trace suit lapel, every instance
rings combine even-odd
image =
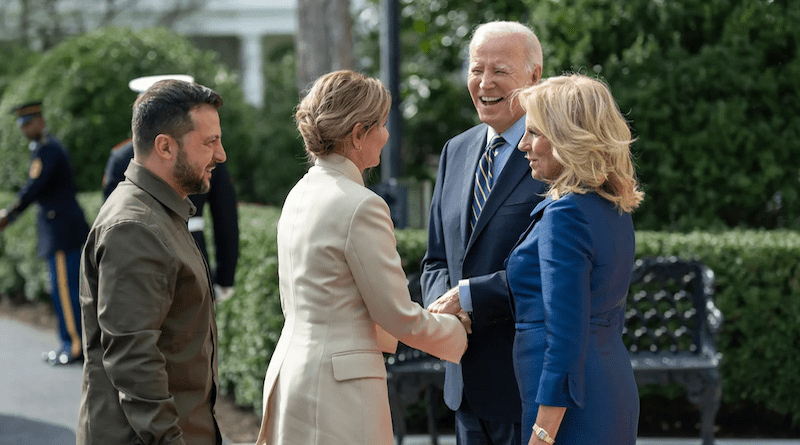
[[[466,241],[470,232],[469,223],[470,225],[472,203],[475,184],[475,174],[482,151],[485,147],[488,128],[484,123],[482,130],[478,132],[475,140],[466,145],[464,155],[467,161],[463,164],[464,168],[462,175],[463,181],[461,202],[466,204],[461,208],[462,214],[460,219],[462,238]]]
[[[532,218],[530,223],[527,229],[522,233],[514,246],[511,250],[512,251],[517,247],[525,240],[532,230],[536,224],[541,218],[546,207],[553,202],[552,198],[548,196],[535,207],[531,214]]]

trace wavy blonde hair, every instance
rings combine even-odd
[[[630,150],[633,139],[627,121],[621,113],[607,85],[600,81],[577,73],[545,79],[539,84],[527,88],[519,93],[520,104],[526,112],[527,125],[532,125],[550,141],[554,156],[564,168],[558,177],[550,181],[548,196],[557,199],[565,194],[594,192],[614,203],[621,212],[632,212],[643,199],[644,195],[636,178]]]
[[[334,153],[344,154],[347,149],[346,141],[356,124],[361,123],[365,132],[386,119],[389,113],[391,104],[391,95],[379,80],[347,69],[328,73],[318,78],[298,106],[295,115],[297,127],[304,141],[306,153],[310,162],[317,158]]]

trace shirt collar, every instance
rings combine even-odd
[[[30,140],[28,146],[30,151],[34,151],[44,145],[48,142],[50,135],[45,128],[38,139]]]
[[[168,183],[145,167],[132,160],[131,160],[125,172],[125,176],[136,185],[151,195],[165,206],[180,216],[186,221],[196,213],[196,208],[188,198],[182,199],[180,196]]]
[[[519,119],[510,127],[505,131],[500,134],[506,142],[506,143],[513,147],[517,147],[524,133],[525,127],[525,115],[524,115]],[[485,146],[489,144],[493,137],[498,134],[491,126],[488,126],[487,137]],[[506,146],[505,144],[501,147],[501,149]]]
[[[344,156],[336,153],[326,155],[316,158],[315,165],[326,168],[330,168],[340,172],[356,183],[363,186],[364,182],[362,175],[355,164],[351,160]]]

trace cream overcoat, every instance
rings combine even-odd
[[[458,362],[466,348],[466,332],[455,316],[430,314],[411,300],[398,253],[389,208],[383,199],[365,187],[359,170],[349,159],[335,154],[319,159],[287,196],[278,225],[278,238],[280,293],[285,323],[265,377],[264,394],[264,415],[257,444],[334,445],[338,444],[393,445],[393,439],[383,352],[395,352],[398,340],[450,362]]]

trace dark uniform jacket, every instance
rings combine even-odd
[[[12,221],[33,202],[40,204],[37,217],[38,239],[37,255],[46,259],[58,251],[70,251],[80,248],[86,239],[88,228],[83,212],[76,199],[76,190],[70,158],[66,148],[53,136],[46,134],[40,140],[31,142],[32,150],[28,181],[19,192],[17,200],[9,210],[9,220]]]
[[[191,201],[183,200],[164,180],[132,161],[125,174],[128,180],[121,183],[101,208],[88,237],[81,261],[82,272],[80,298],[83,317],[85,360],[77,444],[177,444],[210,445],[220,441],[213,411],[217,388],[217,333],[208,266],[187,229],[187,220],[195,212]]]
[[[193,195],[189,197],[197,209],[196,213],[192,218],[196,218],[202,221],[205,202],[209,203],[213,225],[216,266],[213,271],[212,278],[214,283],[224,287],[231,287],[234,283],[235,271],[239,254],[238,244],[239,238],[237,199],[231,175],[224,162],[216,166],[212,173],[209,192],[201,195]],[[105,169],[103,184],[104,199],[106,199],[121,181],[125,180],[124,173],[134,155],[132,139],[128,139],[113,148]],[[209,259],[206,246],[205,236],[202,230],[191,231],[205,258]]]

